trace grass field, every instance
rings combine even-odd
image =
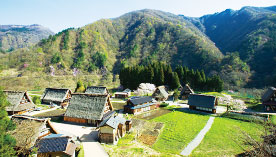
[[[245,132],[255,139],[260,140],[261,135],[263,130],[261,125],[254,123],[244,122],[236,120],[234,120],[226,118],[221,118],[217,117],[214,122],[213,126],[205,136],[205,137],[199,146],[193,151],[191,156],[233,156],[245,151],[242,148],[246,149],[250,148],[243,142],[244,136],[242,133],[243,130]]]
[[[125,109],[124,108],[124,107],[126,104],[126,102],[111,102],[114,109],[115,110]]]
[[[157,141],[153,146],[154,149],[160,152],[168,153],[167,152],[171,153],[178,154],[184,149],[187,144],[195,138],[195,137],[205,125],[209,118],[209,116],[199,115],[195,114],[191,114],[178,111],[173,111],[175,112],[172,112],[156,118],[152,121],[161,122],[165,124],[165,125],[162,132]]]

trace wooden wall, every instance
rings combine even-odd
[[[64,121],[78,123],[83,123],[87,124],[88,122],[88,120],[86,119],[75,118],[69,117],[64,116]]]

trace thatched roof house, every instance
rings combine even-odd
[[[187,83],[183,88],[180,94],[181,98],[183,99],[187,99],[190,94],[194,94],[194,92],[192,88],[191,88]]]
[[[73,122],[90,124],[98,126],[102,120],[110,115],[111,115],[113,109],[112,104],[111,104],[109,95],[104,95],[84,94],[72,94],[72,97],[70,103],[64,116],[64,120],[66,121]]]
[[[130,98],[127,102],[127,105],[124,106],[124,112],[133,114],[137,114],[151,110],[156,109],[158,107],[156,102],[152,97],[146,96],[140,96],[138,97],[134,97]]]
[[[18,115],[16,116],[12,116],[11,120],[16,124],[16,129],[10,132],[10,133],[16,140],[16,145],[17,149],[23,151],[27,151],[32,147],[34,146],[37,140],[42,138],[43,137],[53,133],[56,134],[58,133],[53,127],[50,122],[50,118],[38,118],[27,116],[22,116]]]
[[[268,88],[267,90],[262,97],[262,103],[267,111],[276,111],[276,88],[272,87]]]
[[[36,147],[38,148],[38,157],[53,156],[68,156],[73,157],[75,156],[76,144],[72,141],[70,137],[66,136],[54,137],[50,137],[46,136],[48,137],[43,138],[36,143]]]
[[[158,87],[157,87],[152,96],[153,97],[158,101],[163,101],[167,100],[169,95],[166,90],[165,87],[166,86],[160,86]]]
[[[72,91],[69,89],[50,88],[46,88],[42,96],[41,97],[42,103],[48,104],[53,103],[58,104],[56,105],[60,105],[64,107],[67,106],[71,97]]]
[[[197,94],[191,94],[188,99],[188,104],[190,109],[200,110],[209,112],[216,113],[216,106],[218,105],[218,101],[216,97],[214,96],[205,95]]]
[[[35,106],[32,101],[30,97],[29,97],[27,92],[25,91],[4,91],[5,95],[7,96],[7,100],[10,104],[10,106],[6,107],[6,111],[7,111],[9,115],[17,114],[21,114],[28,111],[32,110],[36,107]]]
[[[87,86],[85,93],[88,94],[109,94],[109,93],[106,87],[101,87],[93,86],[89,86],[88,88]]]

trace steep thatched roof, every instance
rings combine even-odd
[[[188,105],[200,107],[209,108],[215,109],[216,97],[207,95],[193,94],[191,94],[188,99]]]
[[[52,126],[50,123],[50,119],[46,118],[38,118],[27,116],[14,116],[10,119],[16,124],[16,129],[10,132],[10,133],[16,140],[16,146],[22,148],[29,149],[34,145],[36,141],[39,137],[41,132],[49,130],[52,133],[57,133],[57,132]]]
[[[49,88],[46,88],[42,96],[41,97],[42,100],[45,101],[59,102],[63,102],[65,100],[68,93],[72,93],[71,90],[67,89],[50,88]]]
[[[159,86],[159,88],[158,86],[152,96],[156,98],[162,98],[160,99],[164,98],[167,99],[169,94],[167,92],[165,88],[165,86]]]
[[[32,101],[29,97],[27,93],[28,92],[20,91],[4,91],[5,95],[6,94],[8,102],[10,103],[10,106],[6,107],[6,110],[9,111],[23,111],[29,109],[36,107],[35,106]],[[28,102],[23,104],[20,103],[23,99],[25,97],[26,100]]]
[[[262,97],[262,101],[265,102],[269,100],[275,93],[276,92],[276,88],[272,87],[268,88],[267,90]]]
[[[192,88],[187,84],[183,87],[183,88],[181,92],[181,95],[194,94],[194,92]]]
[[[109,99],[108,100],[108,95],[101,95],[83,94],[73,94],[69,105],[65,114],[65,116],[69,117],[85,119],[97,120],[101,120],[104,114],[105,105]]]
[[[108,91],[106,87],[100,87],[94,86],[90,86],[89,88],[88,86],[85,92],[87,94],[108,94]]]

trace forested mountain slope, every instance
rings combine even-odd
[[[255,7],[245,7],[240,10],[235,11],[230,9],[228,9],[222,12],[211,15],[207,15],[199,18],[193,18],[185,17],[183,18],[193,23],[212,40],[221,51],[225,54],[228,52],[237,52],[241,59],[247,63],[250,67],[253,74],[250,81],[249,86],[260,87],[272,85],[276,84],[276,69],[274,68],[276,64],[275,60],[276,56],[276,51],[275,46],[276,40],[275,35],[276,37],[276,6],[261,8]]]
[[[38,25],[0,25],[0,51],[5,52],[10,52],[14,50],[14,49],[26,47],[37,44],[41,39],[48,38],[49,36],[55,34],[50,30],[42,26]]]
[[[249,69],[247,65],[239,59],[238,55],[230,55],[224,56],[211,40],[202,32],[190,22],[179,16],[173,14],[155,10],[148,10],[146,9],[129,13],[113,19],[104,19],[77,29],[70,28],[41,41],[30,50],[24,49],[17,50],[10,54],[0,56],[1,64],[3,69],[15,68],[22,71],[31,71],[40,75],[49,75],[55,69],[55,75],[60,75],[71,74],[74,69],[83,73],[93,73],[104,74],[109,73],[118,74],[119,70],[123,67],[139,64],[144,65],[157,61],[161,61],[172,65],[173,68],[180,65],[195,69],[204,70],[210,75],[218,74],[229,83],[235,86],[241,86],[245,81],[241,82],[240,80],[247,80],[249,76]],[[236,73],[235,77],[228,76],[229,73]]]

